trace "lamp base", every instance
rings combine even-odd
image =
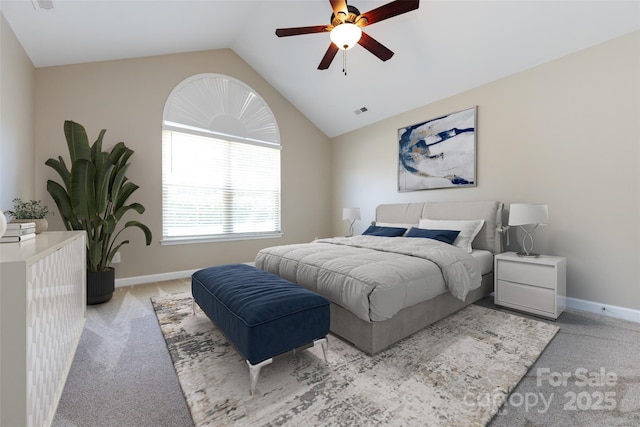
[[[536,253],[535,253],[517,252],[516,255],[520,257],[526,257],[535,258],[540,257],[540,254]]]

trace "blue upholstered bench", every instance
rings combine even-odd
[[[273,357],[311,343],[322,345],[325,361],[327,356],[327,336],[330,326],[329,301],[323,297],[275,275],[245,264],[231,264],[203,269],[192,274],[192,293],[194,301],[225,335],[245,358],[250,369],[251,394],[255,393],[255,387],[261,368],[272,362]]]

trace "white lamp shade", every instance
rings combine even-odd
[[[343,220],[360,220],[360,208],[343,208]]]
[[[533,224],[548,224],[548,204],[511,204],[510,207],[509,219],[508,224],[513,226]]]
[[[330,35],[331,40],[339,49],[346,50],[351,49],[359,41],[362,36],[362,30],[356,25],[349,22],[338,25],[331,30]]]

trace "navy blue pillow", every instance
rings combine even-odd
[[[386,227],[370,225],[362,234],[365,235],[377,236],[390,237],[395,237],[402,236],[406,232],[406,228],[394,227]]]
[[[458,235],[461,232],[457,230],[436,230],[424,229],[413,227],[406,233],[405,237],[411,237],[428,238],[440,241],[449,244],[453,244]]]

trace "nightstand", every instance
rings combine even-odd
[[[561,314],[565,307],[566,287],[566,257],[542,256],[536,258],[518,257],[515,252],[506,252],[495,256],[494,265],[494,288],[495,296],[494,300],[496,304],[547,318],[556,319]]]

